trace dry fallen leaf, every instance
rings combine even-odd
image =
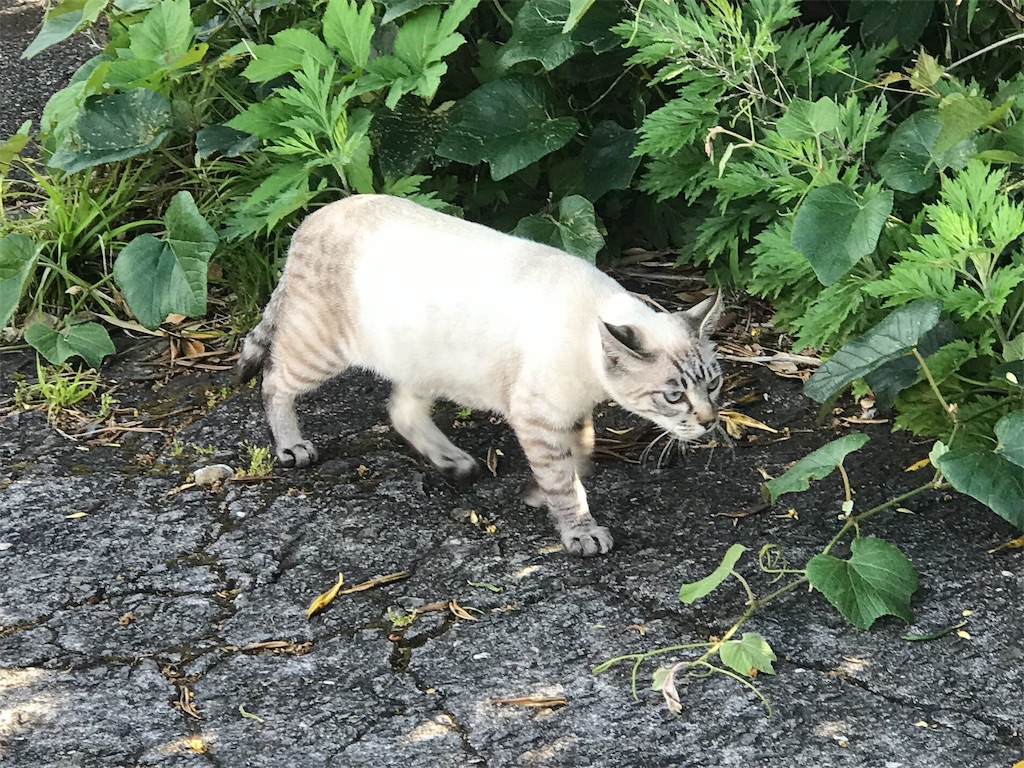
[[[626,627],[627,630],[632,630],[636,631],[640,636],[645,636],[647,632],[647,628],[642,625],[636,624],[631,624]]]
[[[409,577],[409,571],[402,571],[376,577],[341,591],[337,594],[345,595],[367,590],[374,587],[402,580]]]
[[[448,604],[449,611],[455,616],[462,619],[473,621],[478,621],[479,617],[471,615],[467,609],[461,606],[456,600],[452,599]],[[468,610],[477,610],[479,613],[479,609],[471,608]]]
[[[986,552],[989,554],[993,554],[1010,549],[1017,549],[1024,548],[1024,535],[1016,538],[1002,544]]]
[[[118,618],[118,623],[122,626],[127,626],[130,622],[136,618],[134,612],[129,611]]]
[[[179,697],[174,706],[185,714],[195,719],[200,719],[201,715],[194,703],[194,693],[186,686],[182,686],[179,692]]]
[[[328,590],[320,594],[314,599],[306,610],[306,618],[309,619],[317,612],[321,610],[334,600],[338,594],[344,580],[343,573],[339,572],[337,582]]]
[[[79,519],[88,516],[88,513],[80,511],[66,515],[65,516],[66,519]]]
[[[494,703],[508,705],[528,707],[559,707],[567,705],[568,699],[564,696],[547,696],[539,695],[537,696],[531,696],[517,697],[505,699],[496,699]]]
[[[189,738],[185,742],[189,749],[190,749],[197,754],[206,754],[207,748],[201,737],[194,736]]]
[[[486,460],[486,465],[488,469],[492,474],[492,476],[497,477],[497,470],[499,458],[505,455],[502,451],[491,446],[488,450]]]

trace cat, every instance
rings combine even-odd
[[[388,409],[394,429],[441,471],[462,480],[478,474],[478,462],[454,445],[431,420],[432,403],[439,397],[503,415],[514,430],[535,478],[524,499],[533,506],[546,505],[566,551],[579,556],[604,554],[614,546],[611,534],[592,517],[581,481],[595,442],[591,416],[594,405],[610,398],[684,442],[700,437],[715,425],[722,377],[709,337],[722,311],[718,294],[681,313],[657,312],[588,262],[557,249],[446,215],[405,199],[383,195],[354,195],[327,205],[308,216],[295,231],[282,276],[257,326],[246,336],[237,369],[241,383],[263,372],[262,395],[278,462],[284,467],[305,467],[318,459],[316,448],[300,432],[294,400],[351,367],[372,371],[393,384]]]

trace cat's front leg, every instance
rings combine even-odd
[[[613,547],[613,540],[607,528],[600,526],[590,513],[585,491],[577,471],[577,458],[579,451],[579,427],[560,428],[541,418],[528,416],[510,417],[510,421],[533,471],[536,487],[527,502],[536,504],[541,495],[564,546],[570,554],[589,556],[607,553]]]

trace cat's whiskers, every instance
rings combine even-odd
[[[675,435],[670,434],[670,438],[663,448],[659,456],[656,466],[657,469],[662,469],[666,462],[666,458],[671,456],[672,448],[678,445],[681,449],[683,441],[678,440]]]
[[[644,449],[640,455],[640,464],[645,466],[655,447],[660,441],[666,437],[670,438],[668,445],[671,445],[674,438],[669,430],[665,430],[656,436]],[[660,460],[656,467],[660,469],[661,465]]]

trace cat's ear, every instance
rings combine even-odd
[[[685,318],[687,322],[697,328],[699,336],[707,337],[715,330],[723,312],[722,292],[717,290],[715,294],[705,299],[693,307],[677,314]]]
[[[617,365],[619,361],[624,355],[636,358],[643,358],[649,356],[649,352],[645,347],[639,331],[635,326],[627,325],[616,325],[600,321],[600,328],[603,348],[606,356],[613,365]]]

